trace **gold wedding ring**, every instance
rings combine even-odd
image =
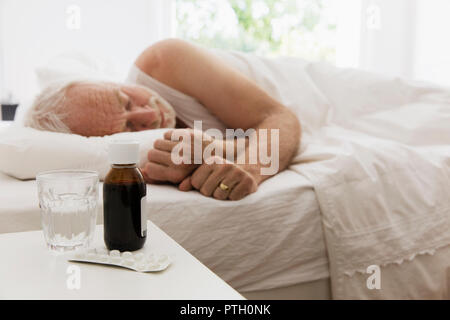
[[[221,183],[219,187],[220,187],[220,189],[224,191],[228,191],[229,189],[229,187],[223,183]]]

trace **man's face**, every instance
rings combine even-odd
[[[168,127],[173,127],[175,123],[175,115],[173,111],[157,99],[151,99],[156,96],[150,91],[144,88],[135,86],[124,86],[106,83],[99,84],[77,84],[70,87],[66,93],[66,100],[64,105],[68,115],[64,122],[70,128],[73,133],[85,136],[102,136],[109,135],[121,132],[140,131]]]

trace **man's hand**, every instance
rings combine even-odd
[[[201,164],[194,164],[194,142],[195,140],[202,145],[201,156],[203,156],[203,151],[209,144],[213,142],[212,138],[200,131],[195,131],[191,129],[180,129],[168,131],[164,135],[164,139],[155,140],[154,148],[148,152],[148,163],[141,170],[146,181],[149,183],[168,182],[178,184],[185,180]],[[191,150],[191,155],[189,155],[192,164],[177,164],[173,163],[171,156],[173,148],[181,143],[186,146],[181,150]],[[177,136],[181,138],[176,141],[172,141],[172,136]],[[183,184],[180,188],[184,192]],[[185,139],[184,137],[189,137],[189,139]]]
[[[202,155],[206,147],[211,143],[218,143],[223,144],[223,141],[215,141],[210,137],[201,132],[197,132],[190,129],[183,129],[165,132],[164,139],[155,140],[154,149],[149,151],[148,156],[149,161],[142,170],[145,180],[150,183],[172,182],[170,183],[179,184],[180,191],[188,191],[194,189],[200,191],[203,195],[221,200],[239,200],[252,193],[257,190],[257,183],[255,178],[248,172],[238,165],[228,161],[218,156],[213,156],[208,159],[204,159],[204,164],[193,164],[194,160],[194,142],[197,138],[197,143],[202,143]],[[190,145],[181,150],[191,150],[190,156],[192,164],[173,164],[171,155],[174,148],[181,143]],[[189,139],[180,138],[178,141],[172,141],[173,133],[181,137],[189,137]]]
[[[207,162],[202,165],[189,177],[184,180],[180,185],[180,189],[188,191],[193,187],[194,188],[207,197],[213,197],[219,200],[240,200],[252,193],[256,192],[258,186],[254,177],[241,167],[222,158],[215,156],[204,161]]]

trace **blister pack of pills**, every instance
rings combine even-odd
[[[95,248],[97,249],[92,249],[82,252],[77,252],[71,255],[68,259],[68,261],[81,262],[117,266],[141,272],[159,272],[165,270],[171,263],[169,257],[166,255],[149,254],[140,252],[135,253],[129,252],[120,252],[116,250],[109,251],[105,248]]]

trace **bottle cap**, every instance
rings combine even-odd
[[[110,164],[124,165],[127,164],[137,164],[139,161],[139,142],[126,140],[122,141],[117,139],[116,141],[112,141],[109,145],[109,160]]]

